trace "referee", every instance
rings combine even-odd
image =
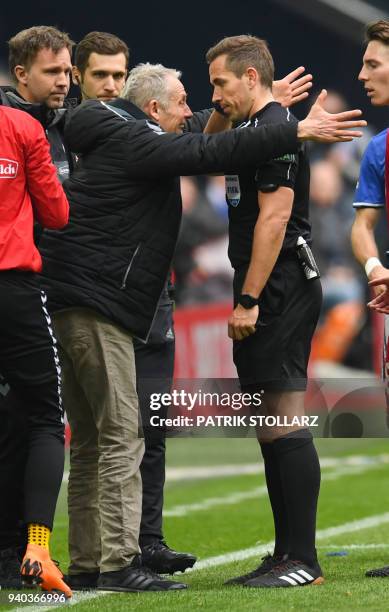
[[[311,341],[318,319],[322,298],[321,286],[317,272],[312,272],[313,279],[308,280],[299,261],[297,251],[298,241],[305,248],[311,241],[308,214],[309,192],[309,164],[305,150],[302,146],[297,154],[284,155],[238,174],[232,172],[226,176],[226,194],[229,207],[229,257],[234,270],[234,310],[229,320],[229,335],[233,340],[233,355],[242,389],[246,392],[262,392],[264,414],[292,417],[304,415],[304,395]],[[261,428],[257,433],[264,461],[267,485],[274,518],[275,548],[254,571],[227,582],[250,587],[290,587],[323,582],[322,572],[317,560],[315,545],[316,510],[320,484],[320,466],[310,431],[298,425],[288,428]],[[213,102],[231,122],[243,122],[241,129],[295,121],[289,111],[273,100],[272,89],[274,69],[273,60],[265,41],[252,36],[243,35],[223,39],[206,54],[213,89]]]

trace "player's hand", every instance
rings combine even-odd
[[[369,285],[372,287],[375,298],[376,297],[385,291],[389,285],[389,270],[383,266],[376,265],[371,271],[369,275]]]
[[[369,286],[373,287],[375,297],[367,304],[369,308],[383,314],[389,314],[389,270],[382,266],[377,266],[370,272],[370,278],[373,278],[369,282]]]
[[[309,90],[312,86],[312,75],[308,74],[301,76],[305,71],[305,67],[300,67],[287,74],[283,79],[274,81],[272,89],[275,100],[285,107],[291,106],[307,98],[309,94]]]
[[[250,309],[245,309],[239,304],[238,304],[229,318],[228,323],[228,336],[234,340],[242,340],[250,335],[255,333],[257,327],[255,327],[259,314],[259,307],[257,305]]]
[[[356,109],[339,113],[329,113],[323,108],[323,104],[327,95],[327,90],[322,90],[312,108],[306,119],[298,123],[298,130],[297,135],[300,140],[312,140],[327,143],[350,141],[357,137],[362,137],[362,131],[350,131],[367,125],[366,121],[357,118],[361,116],[362,111]]]

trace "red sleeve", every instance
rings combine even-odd
[[[33,127],[30,123],[29,133],[30,137],[26,146],[26,155],[25,164],[27,185],[36,217],[42,226],[51,229],[59,229],[67,224],[69,216],[69,205],[61,184],[57,177],[56,169],[51,160],[49,145],[41,125],[36,120]]]

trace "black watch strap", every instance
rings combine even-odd
[[[246,294],[241,294],[238,300],[238,304],[240,304],[243,308],[248,309],[250,309],[257,305],[258,305],[258,299],[251,296],[252,295]]]

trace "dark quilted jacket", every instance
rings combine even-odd
[[[166,281],[178,234],[181,216],[180,175],[201,174],[256,165],[267,159],[297,150],[296,125],[271,126],[258,129],[247,129],[209,136],[198,134],[166,134],[129,101],[120,99],[109,104],[99,101],[87,101],[69,114],[65,128],[65,137],[70,149],[79,157],[76,169],[64,186],[70,205],[70,221],[64,231],[46,231],[39,247],[44,259],[43,282],[48,292],[51,311],[75,306],[92,308],[127,329],[138,339],[147,340],[158,302]]]

